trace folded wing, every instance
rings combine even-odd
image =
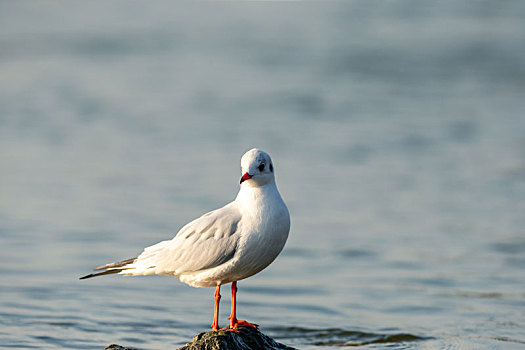
[[[95,270],[104,270],[101,272],[82,277],[87,278],[101,275],[117,273],[128,275],[148,275],[157,274],[178,276],[183,273],[199,271],[219,266],[233,258],[235,254],[239,237],[239,227],[241,223],[240,213],[231,204],[224,207],[208,213],[185,225],[172,240],[163,241],[147,248],[136,258],[128,259],[121,262],[104,265]]]

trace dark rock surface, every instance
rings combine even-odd
[[[128,348],[124,347],[116,344],[110,344],[103,350],[136,350],[138,349]]]
[[[263,334],[257,329],[250,327],[238,327],[237,332],[225,329],[217,331],[212,331],[196,335],[191,342],[176,350],[264,350],[296,350],[293,348],[277,342],[273,339]],[[134,350],[136,349],[126,348],[115,344],[111,344],[104,350]]]
[[[220,349],[229,350],[253,350],[266,349],[270,350],[274,349],[285,350],[296,350],[293,348],[277,342],[273,339],[263,334],[257,329],[250,327],[238,327],[236,332],[228,330],[221,330],[213,332],[201,333],[194,337],[192,342],[183,347],[182,347],[177,350],[216,350]]]

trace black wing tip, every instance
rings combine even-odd
[[[116,274],[124,270],[122,269],[110,269],[112,270],[108,270],[97,273],[93,273],[79,278],[81,280],[99,276],[112,274]]]
[[[136,257],[117,262],[111,263],[100,266],[94,269],[96,271],[105,270],[97,273],[93,273],[80,277],[79,280],[87,279],[90,278],[103,275],[114,274],[118,273],[124,270],[126,265],[130,264],[136,261]]]
[[[133,257],[135,258],[132,258],[117,262],[115,262],[103,265],[95,268],[94,270],[96,271],[100,270],[104,270],[122,267],[126,265],[130,264],[136,261],[137,257]]]

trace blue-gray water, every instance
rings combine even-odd
[[[184,223],[233,199],[238,189],[240,155],[255,146],[270,152],[275,162],[278,185],[292,215],[291,235],[283,253],[266,271],[239,283],[239,317],[260,324],[263,332],[300,349],[335,349],[358,344],[364,348],[479,349],[525,349],[525,1],[444,1],[248,2],[42,2],[2,1],[0,9],[0,348],[99,349],[112,342],[143,349],[165,349],[182,345],[198,332],[208,330],[212,320],[212,289],[187,287],[174,278],[107,276],[82,282],[77,279],[97,265],[137,255],[144,247],[173,236]],[[227,324],[229,288],[224,286],[220,324]]]

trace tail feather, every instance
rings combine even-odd
[[[111,263],[104,265],[100,266],[94,269],[96,271],[103,270],[105,270],[100,272],[96,273],[89,274],[85,276],[80,277],[79,279],[85,279],[104,275],[115,274],[119,273],[127,269],[126,266],[135,262],[137,258],[130,258],[132,259],[128,259],[118,262]]]

